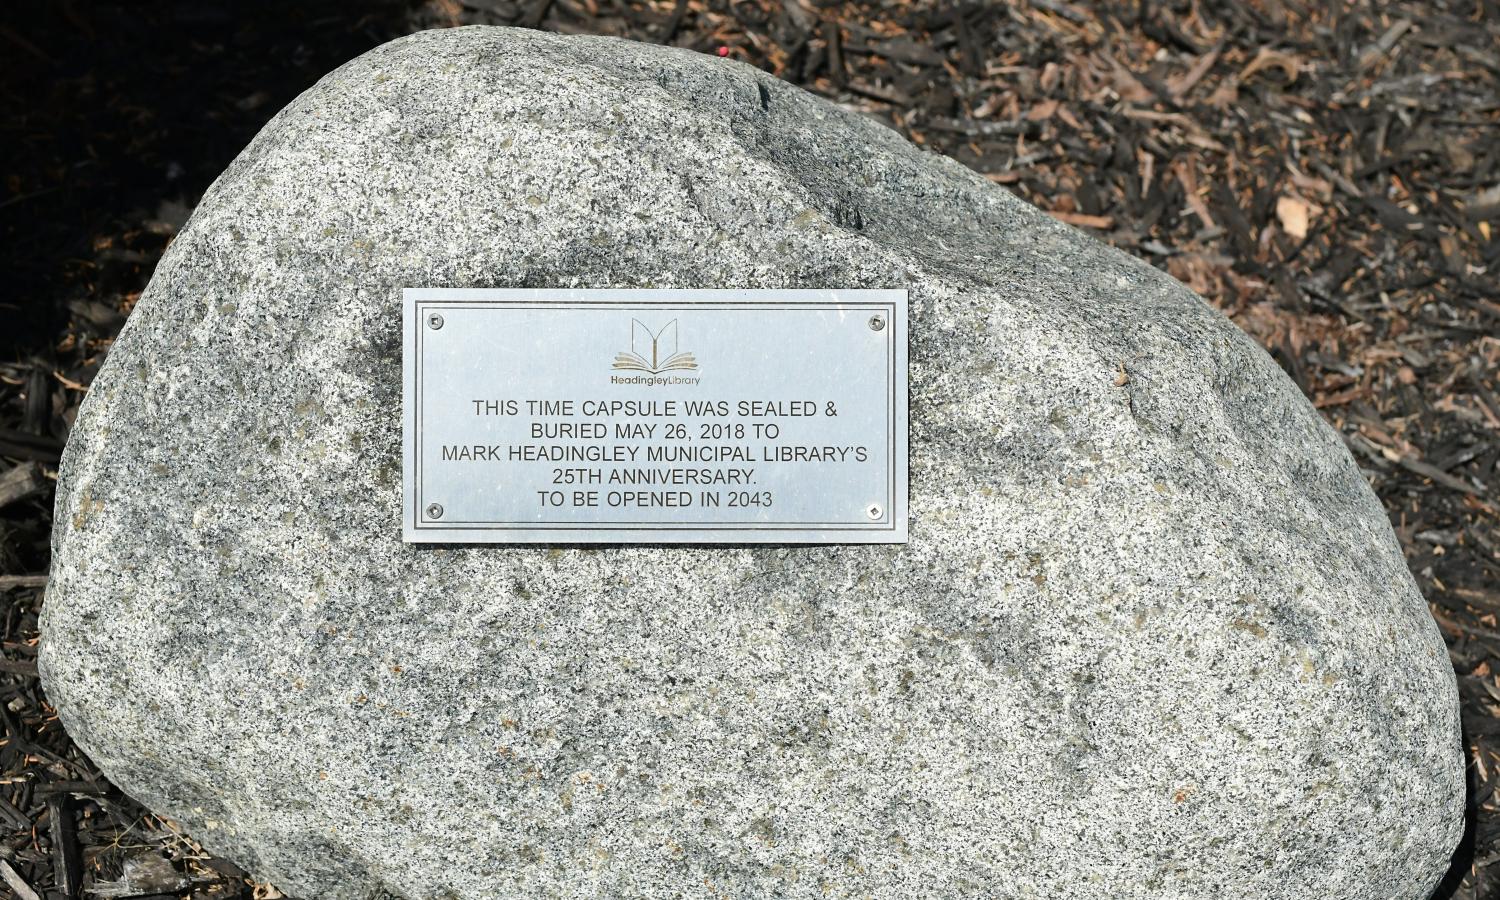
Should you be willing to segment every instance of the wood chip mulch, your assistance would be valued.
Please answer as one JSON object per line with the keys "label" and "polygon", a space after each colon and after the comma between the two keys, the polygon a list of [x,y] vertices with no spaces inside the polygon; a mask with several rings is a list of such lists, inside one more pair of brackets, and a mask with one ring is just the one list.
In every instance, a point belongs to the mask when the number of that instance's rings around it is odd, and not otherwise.
{"label": "wood chip mulch", "polygon": [[1469,827],[1438,899],[1500,897],[1500,427],[1500,6],[1497,0],[1173,2],[827,2],[823,0],[397,0],[331,5],[269,0],[250,14],[234,4],[177,0],[148,4],[11,4],[0,15],[0,141],[0,230],[8,282],[0,300],[0,880],[14,897],[276,897],[274,887],[258,885],[116,791],[63,734],[35,679],[36,616],[44,589],[57,459],[81,397],[166,245],[207,185],[272,113],[329,69],[378,42],[423,27],[496,23],[625,36],[741,59],[889,124],[918,144],[954,157],[1057,217],[1153,263],[1204,295],[1265,347],[1335,426],[1381,498],[1444,635],[1458,676],[1469,768]]}

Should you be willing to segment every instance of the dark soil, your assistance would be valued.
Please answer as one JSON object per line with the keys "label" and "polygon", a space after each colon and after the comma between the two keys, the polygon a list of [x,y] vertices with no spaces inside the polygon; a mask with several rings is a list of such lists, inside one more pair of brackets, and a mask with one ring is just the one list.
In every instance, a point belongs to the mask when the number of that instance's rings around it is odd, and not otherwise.
{"label": "dark soil", "polygon": [[1046,210],[1166,270],[1200,292],[1264,345],[1339,431],[1381,498],[1444,635],[1459,679],[1469,768],[1469,828],[1438,898],[1500,897],[1500,620],[1500,75],[1500,5],[1494,0],[1324,4],[1271,0],[1206,8],[1201,2],[825,2],[821,0],[401,0],[338,4],[170,0],[148,4],[122,2],[13,2],[0,11],[0,215],[5,286],[0,291],[0,739],[0,879],[15,896],[275,897],[112,788],[61,730],[35,679],[36,614],[44,591],[56,463],[78,403],[163,251],[207,186],[268,118],[325,72],[381,41],[418,28],[482,22],[626,36],[739,58],[887,122],[917,143],[955,157]]}

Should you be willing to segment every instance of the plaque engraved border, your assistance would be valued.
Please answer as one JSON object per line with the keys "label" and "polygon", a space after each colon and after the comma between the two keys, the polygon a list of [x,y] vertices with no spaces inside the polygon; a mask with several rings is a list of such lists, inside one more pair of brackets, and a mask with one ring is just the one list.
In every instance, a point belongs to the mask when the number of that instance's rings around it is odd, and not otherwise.
{"label": "plaque engraved border", "polygon": [[[501,289],[407,288],[403,290],[402,535],[408,543],[576,544],[905,543],[908,501],[907,298],[906,290],[704,289]],[[678,429],[687,443],[686,424],[659,411],[695,397],[761,403],[754,367],[699,364],[705,335],[731,335],[739,357],[792,347],[792,358],[776,370],[761,356],[760,373],[767,384],[805,383],[840,394],[786,402],[794,415],[813,418],[780,422],[871,439],[859,449],[885,464],[878,470],[842,467],[829,462],[776,462],[769,441],[736,452],[765,454],[780,503],[752,510],[694,507],[695,490],[620,493],[592,483],[595,505],[582,509],[530,502],[531,493],[544,498],[553,485],[511,483],[509,474],[549,468],[550,462],[507,460],[521,444],[443,443],[434,430],[475,435],[499,422],[515,433],[516,423],[536,418],[573,431],[550,448],[639,455],[645,444],[621,438],[610,445],[588,439],[638,427],[612,418],[562,426],[581,417],[550,412],[607,397],[628,398],[639,408],[655,408],[655,425]],[[614,496],[686,497],[690,510],[619,508],[601,502]],[[728,492],[743,499],[773,495],[762,475]],[[763,323],[778,346],[758,347],[751,323]],[[476,398],[502,395],[519,381],[534,395],[487,401]],[[816,420],[847,400],[850,421]],[[748,462],[730,472],[766,473],[765,464]],[[476,423],[467,413],[471,402],[476,416],[493,409],[500,417]],[[578,354],[578,346],[607,346],[608,355]],[[469,460],[470,447],[484,464],[465,467],[449,460]],[[780,425],[737,422],[750,433]],[[558,497],[586,497],[569,483]],[[718,426],[694,419],[707,438]],[[531,403],[557,404],[532,417]],[[815,446],[799,452],[815,454],[841,449]],[[582,473],[617,470],[550,468]],[[808,341],[829,341],[829,353]]]}

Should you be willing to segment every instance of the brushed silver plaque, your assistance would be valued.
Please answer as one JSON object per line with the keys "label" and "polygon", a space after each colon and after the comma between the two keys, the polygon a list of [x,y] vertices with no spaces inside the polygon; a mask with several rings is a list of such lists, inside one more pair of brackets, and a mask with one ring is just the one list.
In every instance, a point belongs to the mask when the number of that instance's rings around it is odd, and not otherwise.
{"label": "brushed silver plaque", "polygon": [[488,543],[904,543],[907,538],[907,296],[904,290],[596,290],[413,288],[403,291],[403,538],[409,542]]}

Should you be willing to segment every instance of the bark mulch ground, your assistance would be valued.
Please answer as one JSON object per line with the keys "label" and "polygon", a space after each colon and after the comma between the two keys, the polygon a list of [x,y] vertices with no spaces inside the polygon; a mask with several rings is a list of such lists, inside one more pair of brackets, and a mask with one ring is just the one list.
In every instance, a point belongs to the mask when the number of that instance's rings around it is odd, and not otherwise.
{"label": "bark mulch ground", "polygon": [[208,184],[272,113],[327,70],[383,40],[419,28],[483,22],[626,36],[739,58],[887,123],[921,145],[955,157],[1056,216],[1159,266],[1196,289],[1264,345],[1341,434],[1382,500],[1448,644],[1459,681],[1469,769],[1469,828],[1438,898],[1500,896],[1500,503],[1500,7],[1495,0],[1203,3],[1036,0],[915,3],[803,0],[407,0],[331,5],[272,0],[249,7],[189,0],[139,4],[120,2],[11,4],[0,15],[0,219],[6,287],[0,294],[0,834],[0,879],[16,897],[276,897],[116,791],[64,735],[36,681],[37,612],[44,592],[56,462],[81,398],[162,252]]}

